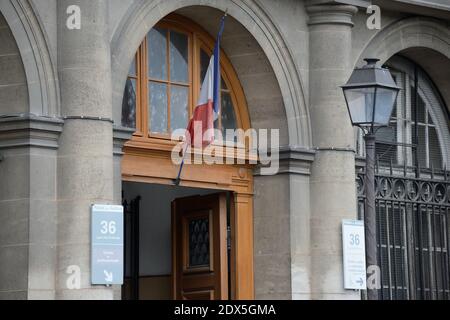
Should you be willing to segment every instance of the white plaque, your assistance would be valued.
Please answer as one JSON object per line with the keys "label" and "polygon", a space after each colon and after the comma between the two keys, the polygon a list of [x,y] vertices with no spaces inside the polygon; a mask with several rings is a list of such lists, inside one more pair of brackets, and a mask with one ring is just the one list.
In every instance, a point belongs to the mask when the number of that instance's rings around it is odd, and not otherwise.
{"label": "white plaque", "polygon": [[357,220],[344,220],[342,225],[343,235],[343,258],[344,280],[344,285],[345,289],[362,290],[366,290],[367,286],[366,281],[366,262],[365,243],[364,222]]}

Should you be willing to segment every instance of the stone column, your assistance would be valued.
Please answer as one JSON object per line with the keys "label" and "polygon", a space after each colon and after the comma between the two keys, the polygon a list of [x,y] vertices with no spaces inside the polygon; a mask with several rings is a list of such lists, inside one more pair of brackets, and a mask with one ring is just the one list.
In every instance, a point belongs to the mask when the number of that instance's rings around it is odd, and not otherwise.
{"label": "stone column", "polygon": [[55,299],[56,251],[55,247],[57,234],[56,213],[57,209],[56,194],[56,181],[58,138],[64,124],[59,119],[30,115],[9,116],[0,119],[0,275],[0,300],[7,299],[28,299],[32,300],[41,299]]}
{"label": "stone column", "polygon": [[[113,171],[113,138],[110,48],[108,33],[108,0],[58,0],[58,65],[61,93],[61,113],[65,120],[64,128],[60,140],[60,148],[58,157],[58,256],[57,299],[113,299],[113,289],[102,286],[95,287],[90,284],[90,206],[95,203],[114,204]],[[81,29],[69,30],[65,24],[69,16],[66,12],[70,5],[77,5],[81,10]],[[68,276],[67,271],[70,265],[81,271],[81,288],[72,290],[67,285]]]}
{"label": "stone column", "polygon": [[360,299],[357,292],[344,290],[343,283],[342,239],[341,224],[343,219],[353,219],[357,218],[356,200],[354,136],[342,91],[339,86],[345,84],[351,72],[352,66],[351,56],[352,42],[352,17],[357,11],[357,7],[346,5],[308,6],[310,33],[310,105],[313,136],[313,143],[316,150],[316,156],[311,169],[311,271],[311,299]]}
{"label": "stone column", "polygon": [[[122,205],[122,161],[124,153],[123,148],[126,142],[130,140],[135,130],[118,126],[114,126],[113,135],[113,152],[114,156],[113,160],[114,180],[113,186],[114,196],[114,203],[117,205]],[[114,300],[121,300],[122,296],[122,286],[117,285],[113,287],[114,293]]]}

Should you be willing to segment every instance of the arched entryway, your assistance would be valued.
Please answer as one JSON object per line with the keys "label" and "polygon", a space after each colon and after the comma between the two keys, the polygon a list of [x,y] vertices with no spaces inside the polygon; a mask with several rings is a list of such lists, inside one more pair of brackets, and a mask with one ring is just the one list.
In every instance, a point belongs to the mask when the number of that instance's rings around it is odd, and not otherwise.
{"label": "arched entryway", "polygon": [[[114,34],[111,45],[112,55],[113,99],[113,116],[116,124],[121,124],[123,96],[130,64],[142,40],[151,28],[166,15],[176,13],[197,23],[213,38],[217,35],[218,23],[225,10],[228,9],[228,16],[222,42],[222,48],[229,59],[242,87],[247,104],[251,127],[255,129],[280,129],[280,151],[289,153],[293,145],[301,152],[311,144],[310,124],[301,82],[301,77],[283,36],[261,6],[246,3],[226,0],[206,5],[200,1],[194,0],[182,2],[169,0],[156,7],[157,3],[137,3],[130,8]],[[291,171],[302,175],[306,172],[288,165],[281,159],[279,175],[271,176],[261,176],[257,170],[253,177],[253,221],[254,239],[262,239],[253,242],[254,256],[254,287],[255,297],[263,298],[275,291],[277,297],[291,298],[291,277],[290,222],[292,201],[289,190]],[[116,200],[120,199],[120,180],[121,146],[126,136],[121,128],[115,128],[116,159]],[[299,198],[304,205],[310,202],[308,194],[306,190]],[[224,180],[225,185],[239,180],[231,178]],[[253,288],[245,283],[237,288]],[[306,157],[309,164],[311,154],[301,154]],[[287,281],[276,281],[281,277]],[[300,179],[309,180],[306,175]],[[224,185],[213,183],[215,187]],[[307,188],[308,183],[301,184]],[[238,276],[239,281],[245,279]],[[210,178],[211,174],[203,176]]]}
{"label": "arched entryway", "polygon": [[[122,171],[123,189],[127,207],[131,201],[136,210],[136,201],[140,198],[139,213],[140,221],[139,252],[144,261],[152,258],[155,263],[136,262],[131,256],[130,263],[129,288],[124,291],[124,297],[141,298],[168,298],[167,294],[179,299],[254,299],[253,169],[245,147],[235,145],[233,140],[222,143],[228,147],[222,151],[223,164],[205,164],[185,165],[180,186],[173,186],[179,167],[172,162],[171,153],[177,142],[171,139],[170,134],[173,130],[185,128],[194,108],[214,43],[213,30],[207,31],[193,20],[198,9],[186,8],[171,14],[161,20],[149,32],[142,43],[131,65],[122,104],[122,126],[132,127],[135,132],[123,149]],[[245,130],[251,128],[250,117],[256,127],[281,129],[285,145],[288,137],[282,105],[280,89],[261,49],[236,20],[229,16],[224,34],[221,60],[222,80],[221,99],[222,113],[214,125],[221,131],[238,128]],[[152,223],[167,231],[155,242],[165,244],[165,269],[152,272],[152,267],[158,268],[158,256],[145,257],[143,242]],[[188,226],[199,223],[209,237],[207,255],[210,259],[210,264],[190,265],[190,250],[198,244],[188,241],[196,235]],[[257,114],[260,100],[256,100],[258,92],[263,94],[258,98],[270,97],[273,104],[266,104],[266,111],[277,108],[281,111],[268,126],[267,118]],[[248,57],[257,59],[252,70],[241,70],[241,78],[232,61],[239,62]],[[220,22],[221,12],[203,6],[203,16],[209,16],[211,22]],[[247,46],[233,47],[231,37],[237,35],[243,37]],[[255,87],[255,75],[264,78],[272,87]],[[154,214],[156,210],[160,210],[148,227],[143,227],[146,214]],[[204,282],[197,279],[203,271],[209,274],[209,279]],[[145,289],[160,286],[164,295]],[[188,281],[189,274],[195,274],[197,281]],[[213,213],[208,218],[200,214],[206,211]],[[155,202],[162,203],[163,208],[156,209]],[[198,150],[192,153],[193,158],[202,151]],[[136,271],[136,265],[140,266],[141,271]],[[203,241],[206,235],[199,234]],[[172,243],[168,248],[167,241]]]}

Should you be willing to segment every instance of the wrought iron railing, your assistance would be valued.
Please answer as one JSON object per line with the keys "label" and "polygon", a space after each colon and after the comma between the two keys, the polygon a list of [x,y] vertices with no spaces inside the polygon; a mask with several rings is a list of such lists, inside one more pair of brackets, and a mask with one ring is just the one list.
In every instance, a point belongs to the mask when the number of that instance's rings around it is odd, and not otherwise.
{"label": "wrought iron railing", "polygon": [[[378,262],[381,269],[381,278],[382,288],[379,292],[379,298],[385,300],[450,300],[450,262],[449,251],[450,243],[449,239],[450,229],[450,172],[446,171],[423,170],[410,168],[400,168],[391,166],[389,168],[377,166],[376,183],[377,239],[378,247]],[[361,220],[364,216],[364,171],[362,168],[357,175],[358,197],[358,209]]]}

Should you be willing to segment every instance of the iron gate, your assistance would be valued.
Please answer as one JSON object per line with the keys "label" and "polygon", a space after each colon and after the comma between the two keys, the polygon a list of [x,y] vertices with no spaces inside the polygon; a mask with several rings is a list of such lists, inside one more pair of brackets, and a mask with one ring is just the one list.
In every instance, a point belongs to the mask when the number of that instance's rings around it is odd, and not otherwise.
{"label": "iron gate", "polygon": [[[450,172],[446,171],[439,172],[402,169],[396,168],[391,167],[382,169],[377,165],[376,184],[376,204],[377,226],[378,264],[381,268],[381,278],[382,288],[379,292],[379,298],[383,300],[450,300],[449,238],[450,198]],[[358,197],[358,209],[361,220],[364,216],[364,173],[362,169],[357,175]]]}
{"label": "iron gate", "polygon": [[124,223],[125,241],[124,260],[125,264],[124,269],[125,280],[122,289],[122,300],[139,300],[139,239],[140,235],[139,228],[139,213],[141,197],[139,196],[130,201],[123,200],[124,212]]}

